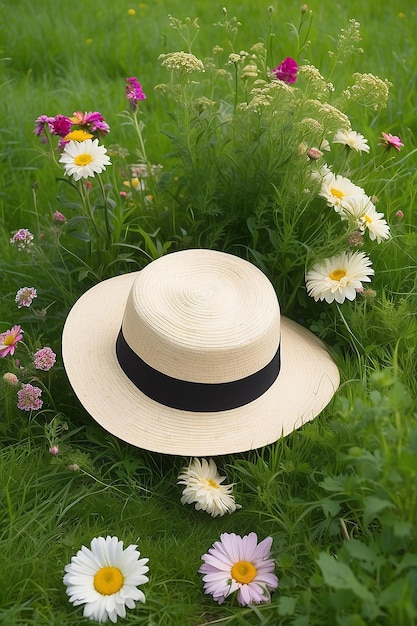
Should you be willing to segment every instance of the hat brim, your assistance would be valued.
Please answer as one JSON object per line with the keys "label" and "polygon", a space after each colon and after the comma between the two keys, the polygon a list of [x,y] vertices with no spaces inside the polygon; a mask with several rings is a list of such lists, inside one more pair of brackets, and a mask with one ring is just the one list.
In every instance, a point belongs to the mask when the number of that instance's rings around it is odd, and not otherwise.
{"label": "hat brim", "polygon": [[274,442],[316,417],[330,401],[339,385],[339,371],[322,342],[309,331],[286,317],[281,317],[281,369],[277,380],[262,396],[246,405],[231,410],[215,412],[193,412],[175,409],[162,405],[146,396],[125,375],[116,358],[115,344],[121,325],[127,298],[138,271],[106,280],[96,285],[81,296],[70,311],[63,330],[62,347],[64,365],[71,385],[85,409],[105,430],[134,446],[155,452],[187,456],[211,456],[241,452],[261,447]]}

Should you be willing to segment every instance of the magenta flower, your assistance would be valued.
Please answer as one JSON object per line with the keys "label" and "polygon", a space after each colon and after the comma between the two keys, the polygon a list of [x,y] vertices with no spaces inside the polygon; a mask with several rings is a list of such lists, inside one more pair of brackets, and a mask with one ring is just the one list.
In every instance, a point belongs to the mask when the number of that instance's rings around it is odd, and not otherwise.
{"label": "magenta flower", "polygon": [[36,127],[35,125],[34,133],[38,136],[40,136],[45,133],[45,126],[48,126],[49,131],[50,129],[50,125],[54,120],[54,118],[49,116],[44,115],[40,115],[35,121]]}
{"label": "magenta flower", "polygon": [[28,384],[23,383],[21,389],[17,392],[18,400],[17,407],[22,410],[28,411],[33,410],[38,410],[42,407],[43,401],[39,398],[43,391],[39,388]]}
{"label": "magenta flower", "polygon": [[273,74],[277,79],[289,84],[296,82],[297,78],[298,66],[297,62],[291,57],[286,57],[278,67],[272,70]]}
{"label": "magenta flower", "polygon": [[32,303],[33,299],[37,297],[37,292],[35,288],[31,287],[23,287],[18,290],[15,297],[15,300],[19,308],[23,307],[29,307]]}
{"label": "magenta flower", "polygon": [[18,250],[27,250],[33,245],[32,242],[34,238],[33,234],[27,229],[22,228],[17,231],[10,240],[10,244],[17,245]]}
{"label": "magenta flower", "polygon": [[138,101],[146,99],[146,95],[144,93],[141,85],[138,81],[136,77],[132,77],[130,78],[126,78],[126,96],[131,105],[134,110],[136,110]]}
{"label": "magenta flower", "polygon": [[39,370],[48,371],[52,368],[56,361],[56,355],[50,347],[44,347],[36,352],[34,355],[34,359],[33,361],[35,368]]}
{"label": "magenta flower", "polygon": [[0,334],[0,358],[4,358],[9,354],[13,356],[16,347],[18,343],[23,337],[23,332],[19,325],[14,325],[11,329],[4,332]]}
{"label": "magenta flower", "polygon": [[67,117],[59,114],[55,116],[49,124],[50,129],[52,134],[57,135],[60,137],[64,137],[70,132],[71,128],[71,120]]}
{"label": "magenta flower", "polygon": [[386,146],[388,149],[392,147],[399,151],[404,145],[401,140],[400,137],[392,135],[393,134],[382,132],[382,140],[381,144]]}
{"label": "magenta flower", "polygon": [[87,131],[91,133],[97,133],[101,137],[108,133],[110,129],[109,125],[105,122],[103,116],[98,112],[87,112],[83,113],[79,111],[74,112],[72,117],[69,118],[72,124]]}
{"label": "magenta flower", "polygon": [[206,594],[211,594],[214,600],[220,604],[232,593],[237,592],[237,600],[242,606],[270,601],[270,592],[276,589],[278,585],[278,578],[273,572],[275,565],[274,560],[270,558],[270,551],[272,544],[272,538],[268,537],[258,544],[257,534],[253,532],[243,537],[232,533],[221,533],[220,541],[216,541],[206,554],[202,556],[203,564],[198,571],[203,574],[204,590]]}

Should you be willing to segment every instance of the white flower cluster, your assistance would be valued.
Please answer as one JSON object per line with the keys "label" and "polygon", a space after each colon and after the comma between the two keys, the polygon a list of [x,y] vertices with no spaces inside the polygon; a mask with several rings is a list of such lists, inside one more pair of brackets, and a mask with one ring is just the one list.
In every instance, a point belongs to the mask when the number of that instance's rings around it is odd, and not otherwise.
{"label": "white flower cluster", "polygon": [[162,66],[170,70],[179,72],[190,73],[195,71],[200,72],[204,72],[205,70],[203,62],[197,58],[194,54],[181,51],[158,55],[158,59],[162,61]]}

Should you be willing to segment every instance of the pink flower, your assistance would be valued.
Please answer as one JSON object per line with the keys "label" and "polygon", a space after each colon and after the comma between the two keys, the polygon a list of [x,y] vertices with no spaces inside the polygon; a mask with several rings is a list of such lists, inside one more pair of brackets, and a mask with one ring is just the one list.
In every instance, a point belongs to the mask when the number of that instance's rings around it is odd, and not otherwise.
{"label": "pink flower", "polygon": [[29,307],[32,303],[33,299],[37,297],[37,292],[35,288],[31,287],[23,287],[18,290],[15,297],[15,300],[19,308],[23,307]]}
{"label": "pink flower", "polygon": [[69,118],[72,124],[78,127],[83,128],[89,132],[96,133],[101,137],[108,133],[110,129],[109,125],[105,122],[103,116],[98,112],[85,112],[84,114],[80,111],[74,112],[72,117]]}
{"label": "pink flower", "polygon": [[297,79],[298,65],[296,61],[291,57],[287,57],[278,67],[272,70],[273,73],[278,80],[281,80],[288,84],[294,83]]}
{"label": "pink flower", "polygon": [[33,244],[32,242],[34,238],[33,234],[27,229],[22,228],[17,231],[10,240],[10,244],[17,245],[18,250],[28,250]]}
{"label": "pink flower", "polygon": [[136,77],[132,77],[130,78],[126,78],[126,96],[130,103],[133,109],[136,110],[138,101],[146,99],[146,95],[144,93],[141,85],[138,81]]}
{"label": "pink flower", "polygon": [[317,148],[313,147],[307,151],[307,155],[310,160],[317,160],[323,157],[323,152]]}
{"label": "pink flower", "polygon": [[7,372],[3,375],[3,379],[6,384],[11,386],[15,386],[18,384],[18,380],[17,376],[13,373],[11,372]]}
{"label": "pink flower", "polygon": [[66,216],[64,215],[59,211],[56,211],[53,213],[52,220],[55,224],[65,223],[67,220]]}
{"label": "pink flower", "polygon": [[64,137],[70,132],[71,128],[71,122],[69,118],[60,114],[55,116],[49,124],[50,129],[52,134],[57,135],[60,137]]}
{"label": "pink flower", "polygon": [[399,219],[403,219],[404,215],[404,214],[402,210],[398,210],[396,213],[396,217]]}
{"label": "pink flower", "polygon": [[47,124],[49,129],[50,128],[50,124],[53,122],[54,118],[49,116],[44,115],[40,115],[35,121],[36,127],[35,125],[34,133],[38,136],[42,136],[45,132],[45,127]]}
{"label": "pink flower", "polygon": [[33,361],[35,368],[39,370],[48,371],[52,368],[56,361],[56,355],[50,347],[44,347],[36,352],[34,355],[34,359]]}
{"label": "pink flower", "polygon": [[28,411],[33,410],[38,410],[43,406],[43,402],[40,398],[42,391],[41,389],[30,384],[23,384],[21,389],[17,393],[18,398],[18,402],[17,407],[22,410]]}
{"label": "pink flower", "polygon": [[400,137],[392,135],[393,134],[382,132],[382,140],[381,144],[386,146],[388,149],[392,147],[399,151],[404,145],[401,140]]}
{"label": "pink flower", "polygon": [[54,456],[58,455],[59,451],[59,450],[58,446],[54,445],[49,448],[49,453]]}
{"label": "pink flower", "polygon": [[12,356],[18,343],[23,337],[23,332],[19,325],[15,325],[11,329],[4,332],[0,334],[0,358],[3,358],[9,354]]}
{"label": "pink flower", "polygon": [[206,554],[202,556],[203,564],[198,571],[203,574],[204,590],[206,594],[211,594],[214,600],[220,604],[232,593],[237,592],[237,600],[242,606],[270,601],[270,592],[276,589],[278,585],[278,578],[273,572],[275,565],[274,561],[270,557],[270,551],[272,544],[272,538],[268,537],[258,544],[257,534],[253,532],[243,537],[231,533],[223,533],[220,537],[220,541],[216,541]]}

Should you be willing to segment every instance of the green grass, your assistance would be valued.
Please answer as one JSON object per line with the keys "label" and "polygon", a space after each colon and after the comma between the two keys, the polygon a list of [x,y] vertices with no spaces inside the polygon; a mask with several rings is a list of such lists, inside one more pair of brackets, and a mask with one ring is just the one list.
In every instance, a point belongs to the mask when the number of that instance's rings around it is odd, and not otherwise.
{"label": "green grass", "polygon": [[[312,2],[313,19],[310,31],[301,35],[311,41],[298,58],[318,66],[325,77],[331,68],[327,52],[351,17],[360,22],[364,54],[349,56],[331,77],[337,93],[352,82],[352,72],[369,72],[393,83],[387,106],[377,112],[359,108],[350,110],[352,126],[367,137],[374,153],[382,130],[402,137],[405,146],[380,168],[355,155],[350,172],[374,195],[391,228],[392,240],[369,247],[376,273],[371,285],[377,295],[336,306],[312,301],[301,284],[308,252],[313,257],[326,247],[302,246],[291,228],[294,197],[304,202],[298,171],[286,170],[272,199],[252,166],[263,161],[251,139],[253,128],[241,124],[239,153],[221,144],[219,127],[209,126],[211,143],[190,124],[189,140],[174,147],[169,138],[185,120],[174,98],[165,99],[153,86],[170,81],[157,55],[180,49],[182,45],[167,16],[199,18],[201,30],[192,50],[202,59],[211,55],[214,43],[225,45],[224,33],[212,24],[223,19],[221,3],[168,1],[136,2],[74,1],[69,8],[53,0],[32,3],[16,0],[11,7],[0,4],[0,277],[0,332],[18,323],[25,329],[25,344],[15,351],[24,366],[33,350],[49,344],[57,354],[57,365],[42,378],[44,410],[30,413],[16,409],[16,390],[1,381],[0,438],[0,623],[10,626],[75,626],[91,623],[68,601],[62,581],[65,566],[80,547],[96,536],[117,535],[127,545],[134,542],[149,560],[150,580],[143,588],[147,601],[127,614],[125,623],[147,626],[201,626],[210,624],[290,626],[410,626],[417,623],[417,491],[416,362],[417,346],[416,91],[415,9],[410,1],[393,0],[384,9],[372,2]],[[181,503],[177,475],[188,459],[145,452],[108,435],[84,412],[67,381],[60,353],[60,335],[68,311],[79,296],[99,279],[139,268],[166,251],[204,245],[239,253],[259,264],[273,280],[286,314],[311,329],[327,343],[341,371],[341,386],[334,400],[317,419],[265,449],[216,459],[243,508],[216,520]],[[76,110],[101,112],[112,129],[104,144],[118,144],[130,152],[126,159],[115,157],[106,181],[113,201],[110,239],[99,209],[94,223],[100,234],[90,238],[93,221],[78,221],[83,208],[75,189],[55,179],[63,175],[32,130],[38,115],[72,114]],[[199,559],[222,532],[251,533],[273,537],[273,555],[280,584],[270,603],[245,609],[229,598],[221,607],[203,593]],[[268,59],[273,67],[286,56],[296,56],[299,44],[288,23],[298,24],[300,3],[276,3],[269,23],[267,2],[228,3],[228,18],[236,15],[241,23],[234,45],[237,52],[274,33]],[[138,136],[120,113],[125,109],[125,77],[137,75],[148,98],[139,105],[149,163],[164,165],[163,176],[153,189],[153,212],[138,203],[129,208],[120,203],[121,172],[137,160]],[[316,211],[301,227],[330,246],[328,234],[337,230],[336,221],[321,228],[324,202],[312,201]],[[12,233],[26,227],[37,236],[33,254],[20,253],[8,243]],[[17,309],[14,298],[20,286],[36,285],[39,295],[30,309]],[[216,177],[198,151],[200,145],[222,160],[225,184]],[[285,237],[278,238],[279,219],[272,221],[270,208],[279,204],[287,213]],[[288,137],[280,135],[268,163],[272,170],[282,155]],[[51,223],[51,215],[58,209],[73,220],[62,228]],[[24,380],[31,370],[17,370],[9,356],[0,363],[2,374],[12,368]],[[251,198],[245,220],[240,216],[241,198]],[[194,92],[211,84],[208,71]],[[61,452],[54,458],[47,450],[56,442]],[[234,92],[225,90],[221,95],[229,105]],[[183,164],[195,156],[195,170]],[[233,169],[231,156],[245,167]],[[259,135],[267,146],[270,135]]]}

